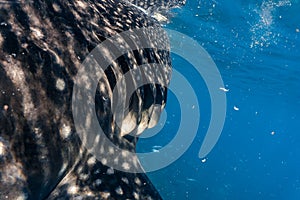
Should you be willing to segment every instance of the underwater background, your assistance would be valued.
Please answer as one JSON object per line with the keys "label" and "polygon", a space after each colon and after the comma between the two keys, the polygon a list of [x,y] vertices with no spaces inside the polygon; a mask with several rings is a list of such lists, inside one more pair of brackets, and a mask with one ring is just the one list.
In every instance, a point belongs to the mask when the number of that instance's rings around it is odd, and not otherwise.
{"label": "underwater background", "polygon": [[[175,15],[165,27],[183,33],[197,41],[210,55],[216,64],[224,82],[227,101],[227,110],[225,122],[222,133],[215,147],[205,158],[198,158],[199,151],[210,122],[211,111],[210,98],[207,88],[203,79],[187,61],[177,55],[173,55],[173,67],[183,75],[188,80],[197,96],[200,110],[200,121],[190,118],[191,122],[199,124],[197,135],[188,149],[181,157],[170,165],[162,169],[147,174],[165,200],[178,200],[189,199],[194,200],[205,199],[220,200],[227,199],[232,200],[236,199],[251,200],[255,199],[290,200],[300,200],[300,2],[296,0],[266,0],[262,1],[254,0],[228,0],[224,1],[198,0],[189,0],[183,8],[174,10]],[[138,152],[157,152],[171,141],[179,128],[181,113],[178,100],[175,94],[169,91],[166,109],[167,116],[164,122],[159,123],[162,127],[158,134],[150,138],[140,139],[138,143]],[[190,134],[187,128],[184,134]]]}

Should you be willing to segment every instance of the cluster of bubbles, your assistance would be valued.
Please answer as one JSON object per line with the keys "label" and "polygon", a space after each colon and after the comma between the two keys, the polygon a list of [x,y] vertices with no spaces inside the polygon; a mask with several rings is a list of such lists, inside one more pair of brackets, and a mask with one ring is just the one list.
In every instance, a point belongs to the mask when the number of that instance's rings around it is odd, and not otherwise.
{"label": "cluster of bubbles", "polygon": [[277,42],[277,38],[280,37],[280,33],[275,31],[275,23],[276,19],[275,18],[281,19],[282,17],[283,16],[278,16],[276,12],[278,8],[282,7],[291,6],[291,1],[289,0],[283,0],[279,1],[267,0],[268,1],[263,1],[261,5],[258,8],[254,9],[254,11],[258,20],[257,19],[253,26],[252,24],[250,31],[252,32],[252,37],[251,48],[254,47],[267,47],[271,45],[272,44],[276,44]]}

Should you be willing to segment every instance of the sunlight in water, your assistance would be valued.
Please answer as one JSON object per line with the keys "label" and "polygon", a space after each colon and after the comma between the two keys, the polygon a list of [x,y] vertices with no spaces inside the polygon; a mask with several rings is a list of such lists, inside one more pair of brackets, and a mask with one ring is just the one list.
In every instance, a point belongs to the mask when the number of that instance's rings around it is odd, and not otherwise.
{"label": "sunlight in water", "polygon": [[250,47],[268,47],[271,43],[275,44],[277,43],[277,39],[276,38],[280,36],[280,33],[276,33],[274,30],[274,23],[275,18],[280,18],[281,20],[282,16],[277,16],[276,13],[278,7],[292,6],[290,0],[285,0],[277,2],[270,0],[266,1],[263,1],[262,5],[257,9],[254,10],[256,14],[257,16],[258,14],[258,20],[253,26],[252,25],[250,30],[252,33],[252,41]]}

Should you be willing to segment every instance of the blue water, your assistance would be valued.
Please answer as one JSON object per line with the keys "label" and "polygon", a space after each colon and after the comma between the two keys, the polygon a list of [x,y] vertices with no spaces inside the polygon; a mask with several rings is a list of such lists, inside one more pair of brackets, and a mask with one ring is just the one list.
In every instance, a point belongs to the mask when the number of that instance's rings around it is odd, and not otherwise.
{"label": "blue water", "polygon": [[[193,142],[180,158],[168,166],[148,174],[164,199],[179,200],[187,199],[196,200],[203,199],[222,200],[249,199],[296,200],[300,199],[300,4],[299,0],[266,1],[250,0],[204,1],[188,0],[186,7],[173,11],[177,14],[166,27],[183,33],[197,41],[209,53],[216,64],[224,82],[225,88],[229,90],[226,94],[227,100],[227,110],[225,124],[221,135],[215,147],[203,160],[197,156],[210,122],[211,113],[209,93],[202,76],[197,74],[192,65],[173,53],[173,67],[181,73],[189,81],[198,97],[201,118],[199,122],[194,119],[189,119],[194,123],[200,123],[197,135]],[[141,139],[138,144],[138,151],[143,152],[157,151],[173,139],[179,127],[181,113],[178,100],[175,93],[170,92],[166,108],[167,118],[161,131],[151,138]],[[190,134],[187,128],[184,134]]]}

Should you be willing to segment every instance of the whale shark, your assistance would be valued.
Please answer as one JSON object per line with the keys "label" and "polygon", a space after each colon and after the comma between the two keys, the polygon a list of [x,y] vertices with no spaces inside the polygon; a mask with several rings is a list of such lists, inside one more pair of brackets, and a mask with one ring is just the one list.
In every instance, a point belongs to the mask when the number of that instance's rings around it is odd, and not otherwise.
{"label": "whale shark", "polygon": [[[158,10],[154,1],[132,1],[110,0],[101,1],[91,0],[51,0],[47,1],[39,0],[17,0],[13,1],[0,1],[0,199],[138,199],[142,200],[161,199],[161,197],[145,173],[131,173],[113,168],[106,165],[105,159],[99,160],[86,148],[76,132],[71,105],[75,77],[82,66],[84,60],[94,48],[108,38],[125,31],[145,27],[154,27],[154,32],[161,29],[159,22],[139,8],[146,10]],[[168,84],[171,76],[171,60],[169,50],[148,49],[134,50],[117,58],[104,72],[104,76],[99,81],[94,98],[97,120],[107,136],[115,145],[134,153],[139,134],[130,134],[132,129],[125,131],[116,125],[111,109],[112,100],[110,94],[119,79],[128,71],[145,63],[155,63],[164,67],[156,74],[148,74],[144,76],[156,76],[163,77]],[[146,128],[154,126],[157,121],[161,111],[165,107],[167,96],[167,87],[157,84],[147,84],[140,87],[130,98],[129,112],[133,117],[123,119],[123,124],[138,127],[140,132]],[[156,4],[164,10],[172,7],[180,1],[170,1],[169,4]],[[150,38],[153,43],[161,39],[154,35]],[[160,105],[160,109],[153,110],[153,104]],[[119,102],[130,97],[120,96]],[[111,149],[102,150],[113,154]],[[76,98],[82,98],[79,94]]]}

